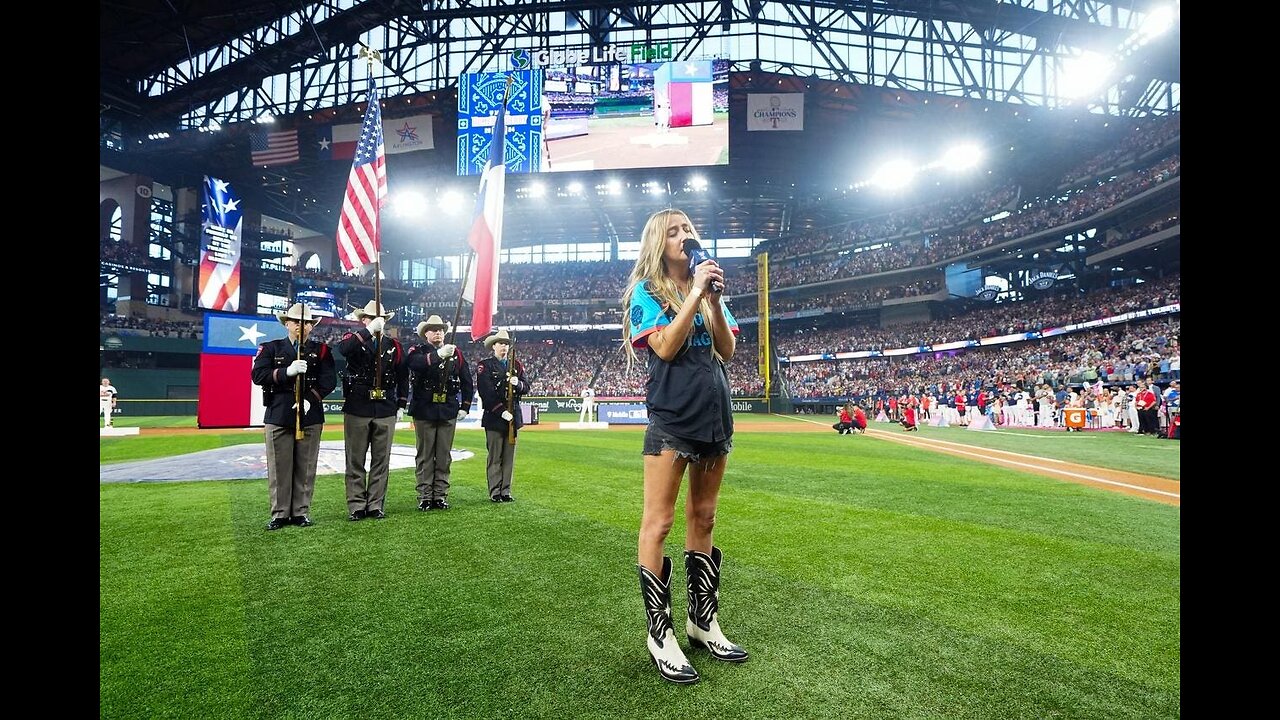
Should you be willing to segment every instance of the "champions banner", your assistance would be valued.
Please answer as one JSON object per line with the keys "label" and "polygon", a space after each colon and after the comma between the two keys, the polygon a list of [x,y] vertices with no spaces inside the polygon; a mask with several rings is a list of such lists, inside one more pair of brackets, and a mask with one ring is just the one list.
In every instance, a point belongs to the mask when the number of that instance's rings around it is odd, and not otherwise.
{"label": "champions banner", "polygon": [[200,245],[198,296],[198,307],[220,311],[237,312],[240,298],[240,271],[242,216],[240,201],[228,182],[205,175],[203,186],[202,210],[203,222]]}
{"label": "champions banner", "polygon": [[747,94],[747,131],[799,131],[804,129],[804,93],[788,93],[786,94]]}

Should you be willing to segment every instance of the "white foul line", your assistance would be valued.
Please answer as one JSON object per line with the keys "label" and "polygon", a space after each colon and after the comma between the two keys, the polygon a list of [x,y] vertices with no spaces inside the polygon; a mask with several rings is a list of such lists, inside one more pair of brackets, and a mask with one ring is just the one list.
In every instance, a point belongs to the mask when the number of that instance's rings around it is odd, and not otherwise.
{"label": "white foul line", "polygon": [[[1068,471],[1006,459],[998,458],[958,449],[953,449],[949,452],[999,462],[1064,475],[1094,482],[1128,488],[1138,491],[1157,494],[1180,499],[1180,494],[1135,485],[1086,475]],[[961,448],[973,447],[957,443],[935,439],[931,439],[921,442],[891,435],[886,433],[882,439],[901,442],[918,447],[927,447],[932,443],[951,445]],[[1055,462],[1066,464],[1067,461],[1021,454],[997,449],[998,452],[1039,460]],[[793,418],[815,424],[826,424],[802,418]],[[775,413],[779,418],[787,416]]]}

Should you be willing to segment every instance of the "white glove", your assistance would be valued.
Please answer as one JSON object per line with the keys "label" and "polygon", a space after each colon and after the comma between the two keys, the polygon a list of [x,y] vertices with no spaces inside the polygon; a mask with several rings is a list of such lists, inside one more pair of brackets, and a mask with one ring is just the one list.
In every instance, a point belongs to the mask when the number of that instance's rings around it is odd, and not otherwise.
{"label": "white glove", "polygon": [[381,317],[374,317],[366,327],[371,334],[379,334],[383,332],[385,325],[385,319]]}
{"label": "white glove", "polygon": [[511,412],[504,410],[501,414],[501,418],[505,421],[509,422],[513,420],[513,416]]}
{"label": "white glove", "polygon": [[287,376],[292,377],[305,373],[307,371],[308,365],[305,360],[298,359],[294,361],[287,367],[286,372]]}
{"label": "white glove", "polygon": [[406,413],[405,409],[402,408],[397,410],[397,421],[403,421]]}
{"label": "white glove", "polygon": [[465,410],[459,409],[457,419],[459,421],[466,419],[469,413]]}
{"label": "white glove", "polygon": [[438,355],[443,359],[447,359],[453,356],[456,350],[456,345],[446,343],[438,349]]}
{"label": "white glove", "polygon": [[519,380],[518,376],[512,375],[509,379],[509,381],[512,386],[516,386],[519,384]]}

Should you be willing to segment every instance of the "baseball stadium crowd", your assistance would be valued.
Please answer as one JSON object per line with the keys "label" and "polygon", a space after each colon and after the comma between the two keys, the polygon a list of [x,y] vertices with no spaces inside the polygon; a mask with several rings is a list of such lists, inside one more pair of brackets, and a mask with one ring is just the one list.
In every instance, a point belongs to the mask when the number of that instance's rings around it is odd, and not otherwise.
{"label": "baseball stadium crowd", "polygon": [[[1019,211],[1000,220],[978,224],[897,243],[884,243],[874,248],[833,249],[799,258],[793,263],[771,263],[770,272],[771,284],[775,287],[788,287],[932,264],[1011,240],[1021,238],[1080,220],[1101,212],[1178,174],[1181,158],[1176,154],[1144,169],[1114,180],[1064,194],[1023,201]],[[748,267],[744,278],[739,281],[749,286],[754,286],[754,267]]]}
{"label": "baseball stadium crowd", "polygon": [[1179,320],[1177,318],[1126,324],[1122,326],[1000,346],[903,356],[791,363],[785,369],[788,385],[796,399],[834,397],[862,399],[884,393],[899,394],[941,382],[951,382],[976,389],[988,385],[1016,385],[1022,388],[1042,384],[1054,387],[1092,382],[1122,382],[1141,379],[1166,380],[1174,377],[1161,377],[1162,362],[1166,375],[1180,369]]}
{"label": "baseball stadium crowd", "polygon": [[203,337],[203,329],[201,325],[187,321],[171,321],[142,317],[134,317],[118,316],[112,313],[100,312],[100,329],[109,330],[115,335],[166,337],[199,339]]}
{"label": "baseball stadium crowd", "polygon": [[1139,120],[1133,130],[1112,147],[1098,154],[1064,174],[1064,184],[1070,184],[1091,178],[1106,170],[1117,168],[1142,156],[1163,147],[1180,136],[1180,114],[1175,114],[1167,117]]}
{"label": "baseball stadium crowd", "polygon": [[1112,232],[1102,243],[1102,247],[1106,248],[1118,246],[1137,239],[1151,235],[1180,223],[1180,215],[1175,213],[1169,217],[1152,222],[1141,227],[1135,228],[1126,232]]}
{"label": "baseball stadium crowd", "polygon": [[148,267],[161,262],[158,258],[154,259],[148,256],[147,248],[139,246],[132,246],[108,239],[100,241],[100,263],[113,263],[138,267]]}
{"label": "baseball stadium crowd", "polygon": [[1012,209],[1020,191],[1016,184],[1006,184],[980,190],[962,198],[946,198],[938,201],[896,211],[876,217],[812,231],[806,234],[762,243],[759,249],[770,252],[771,260],[776,261],[831,251],[855,249],[924,230],[953,227],[976,221],[1005,209]]}
{"label": "baseball stadium crowd", "polygon": [[771,314],[810,309],[831,309],[836,310],[875,305],[884,300],[908,297],[915,297],[937,293],[946,286],[940,277],[924,279],[904,284],[885,285],[852,289],[830,294],[823,294],[816,297],[791,298],[781,297],[770,298],[770,310]]}
{"label": "baseball stadium crowd", "polygon": [[948,318],[899,324],[883,328],[873,324],[851,325],[843,322],[837,327],[810,326],[782,337],[778,331],[781,326],[774,326],[774,347],[781,357],[812,354],[911,347],[1037,331],[1113,316],[1132,311],[1159,307],[1180,302],[1180,275],[1174,275],[1160,280],[1133,285],[1121,289],[1109,288],[1082,294],[1072,286],[1053,296],[1017,302],[982,305]]}

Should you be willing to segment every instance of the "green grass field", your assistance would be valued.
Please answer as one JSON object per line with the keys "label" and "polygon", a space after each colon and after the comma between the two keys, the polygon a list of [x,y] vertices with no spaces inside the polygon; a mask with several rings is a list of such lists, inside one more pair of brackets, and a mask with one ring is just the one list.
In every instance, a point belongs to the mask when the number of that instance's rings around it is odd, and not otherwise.
{"label": "green grass field", "polygon": [[[648,660],[634,562],[641,496],[640,432],[528,432],[520,438],[512,504],[491,505],[484,490],[483,439],[479,431],[460,431],[455,445],[477,451],[478,458],[455,463],[449,512],[416,512],[412,470],[392,471],[385,521],[347,522],[341,476],[320,477],[313,504],[314,527],[264,532],[268,511],[265,481],[100,485],[100,696],[102,717],[542,718],[693,717],[811,718],[960,717],[1160,718],[1180,716],[1180,512],[1179,508],[859,436],[752,431],[759,418],[741,418],[721,498],[715,541],[725,552],[720,617],[728,635],[753,654],[746,665],[719,664],[700,651],[689,653],[703,680],[686,688],[662,682]],[[953,430],[946,440],[1011,443],[1005,449],[1076,460],[1130,457],[1178,478],[1178,453],[1161,443],[1129,436],[1076,434],[1036,439]],[[261,443],[260,433],[103,439],[102,463],[169,455],[240,442]],[[672,604],[683,639],[683,519],[679,514],[667,548],[677,563]]]}
{"label": "green grass field", "polygon": [[[1163,441],[1116,432],[1068,434],[1058,431],[1030,430],[970,431],[963,428],[943,428],[923,427],[920,436],[981,447],[1003,450],[1077,463],[1146,474],[1180,480],[1180,442]],[[234,444],[261,442],[261,431],[227,432],[226,436],[213,433],[196,437],[136,438],[108,439],[102,441],[100,459],[104,463],[171,455]],[[162,428],[196,428],[195,416],[138,416],[117,419],[116,424],[123,427]],[[797,427],[826,427],[835,421],[816,416],[798,416],[783,418],[776,416],[739,414],[735,416],[738,429],[748,431],[754,426],[784,419],[795,423]],[[578,421],[577,413],[543,413],[541,422],[549,423]],[[872,422],[872,428],[898,433],[898,425]],[[413,445],[412,432],[400,432],[397,442]],[[341,425],[342,414],[327,415],[326,423]],[[341,432],[325,434],[325,439],[341,439]]]}

